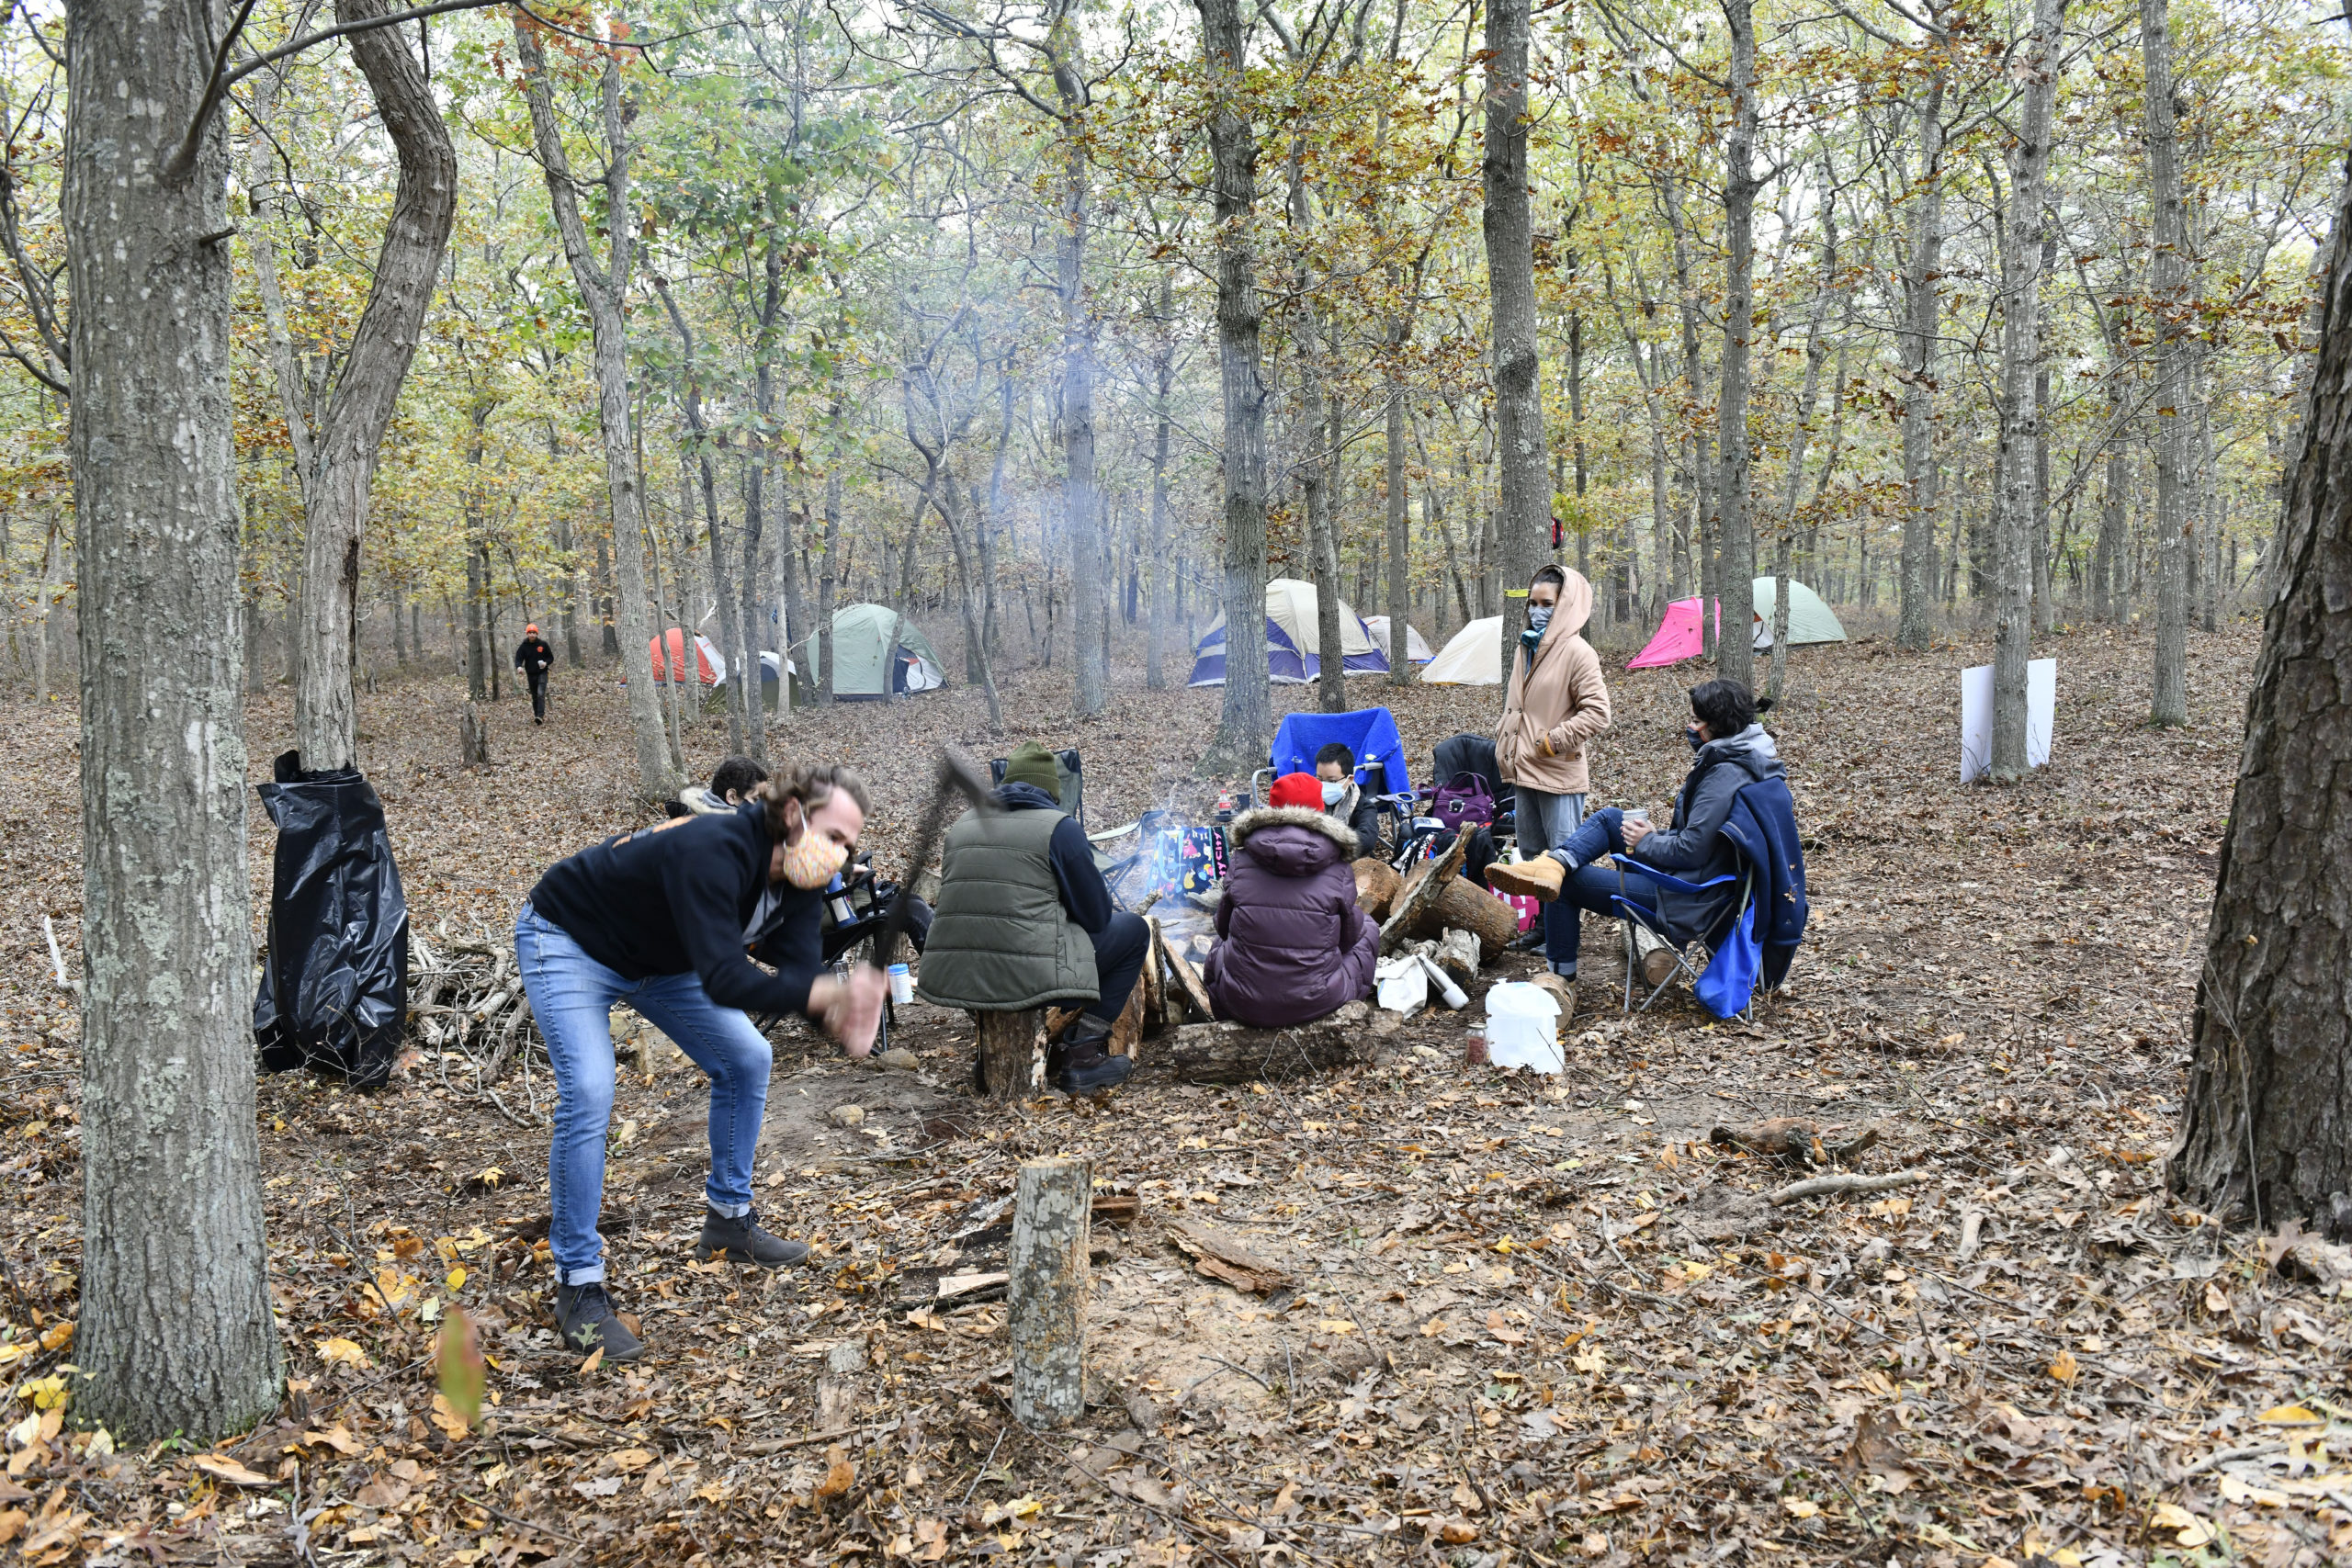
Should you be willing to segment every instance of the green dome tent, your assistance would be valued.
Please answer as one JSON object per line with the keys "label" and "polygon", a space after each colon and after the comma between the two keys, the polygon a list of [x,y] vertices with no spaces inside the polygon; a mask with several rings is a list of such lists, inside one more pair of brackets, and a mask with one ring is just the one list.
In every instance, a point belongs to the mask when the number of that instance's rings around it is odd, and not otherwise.
{"label": "green dome tent", "polygon": [[[1790,581],[1788,639],[1792,646],[1849,640],[1840,623],[1825,601],[1810,587],[1792,578]],[[1775,616],[1777,603],[1775,589],[1778,578],[1756,577],[1752,583],[1753,615],[1761,617],[1764,626],[1770,628]]]}
{"label": "green dome tent", "polygon": [[[863,602],[837,609],[831,624],[839,660],[832,672],[836,699],[871,700],[940,689],[945,682],[943,665],[922,632],[907,618],[884,605]],[[812,693],[822,670],[823,633],[813,633],[796,646],[804,656],[797,660],[796,676],[805,690]]]}

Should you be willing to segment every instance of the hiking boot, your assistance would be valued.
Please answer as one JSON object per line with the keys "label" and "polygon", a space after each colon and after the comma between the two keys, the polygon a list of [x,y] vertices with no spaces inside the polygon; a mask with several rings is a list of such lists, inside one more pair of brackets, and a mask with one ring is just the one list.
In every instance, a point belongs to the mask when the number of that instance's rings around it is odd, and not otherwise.
{"label": "hiking boot", "polygon": [[707,1210],[706,1223],[695,1249],[697,1258],[706,1261],[721,1252],[730,1260],[767,1268],[783,1268],[797,1264],[808,1256],[809,1248],[807,1243],[777,1237],[759,1227],[755,1212],[731,1217]]}
{"label": "hiking boot", "polygon": [[1122,1085],[1133,1072],[1133,1057],[1109,1055],[1106,1048],[1111,1029],[1110,1022],[1091,1015],[1082,1015],[1060,1043],[1060,1057],[1053,1071],[1051,1082],[1072,1097]]}
{"label": "hiking boot", "polygon": [[1486,874],[1488,886],[1496,891],[1518,896],[1531,896],[1547,903],[1558,897],[1566,878],[1566,871],[1560,862],[1547,853],[1519,862],[1497,862],[1488,867]]}
{"label": "hiking boot", "polygon": [[560,1335],[568,1347],[584,1355],[602,1348],[605,1361],[627,1362],[640,1357],[647,1346],[616,1314],[603,1280],[575,1285],[558,1285],[553,1313]]}
{"label": "hiking boot", "polygon": [[1673,949],[1662,945],[1652,949],[1643,956],[1641,970],[1645,982],[1654,988],[1663,985],[1677,971],[1678,956]]}

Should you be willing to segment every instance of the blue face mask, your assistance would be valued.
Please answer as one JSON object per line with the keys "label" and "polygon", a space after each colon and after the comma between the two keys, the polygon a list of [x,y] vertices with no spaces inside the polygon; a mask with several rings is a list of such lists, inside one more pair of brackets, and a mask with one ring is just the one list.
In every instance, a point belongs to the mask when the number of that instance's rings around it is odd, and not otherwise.
{"label": "blue face mask", "polygon": [[1532,606],[1528,612],[1528,620],[1530,628],[1540,632],[1545,629],[1553,614],[1553,607],[1545,605]]}

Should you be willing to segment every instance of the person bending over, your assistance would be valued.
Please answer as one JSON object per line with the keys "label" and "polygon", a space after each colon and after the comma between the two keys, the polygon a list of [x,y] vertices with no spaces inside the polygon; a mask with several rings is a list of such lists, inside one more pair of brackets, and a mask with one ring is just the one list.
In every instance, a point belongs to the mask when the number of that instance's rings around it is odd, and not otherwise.
{"label": "person bending over", "polygon": [[[1613,916],[1612,897],[1622,897],[1655,910],[1671,933],[1711,940],[1734,906],[1737,883],[1727,882],[1694,894],[1665,888],[1649,878],[1602,861],[1616,854],[1695,885],[1738,871],[1736,848],[1723,832],[1737,792],[1750,782],[1785,774],[1773,739],[1758,720],[1759,705],[1745,683],[1719,679],[1701,685],[1689,694],[1693,718],[1685,735],[1696,756],[1674,803],[1669,828],[1658,829],[1613,807],[1596,809],[1568,839],[1536,862],[1489,868],[1490,886],[1555,900],[1575,932],[1583,911]],[[1672,969],[1672,955],[1660,951],[1644,962],[1650,984],[1661,984]]]}
{"label": "person bending over", "polygon": [[1132,1069],[1132,1058],[1107,1055],[1109,1034],[1142,970],[1148,949],[1148,928],[1140,916],[1117,911],[1081,827],[1059,810],[1055,755],[1032,740],[1013,750],[989,811],[969,810],[952,827],[945,840],[938,897],[923,952],[918,990],[927,1003],[975,1011],[1022,1011],[1055,1003],[1083,1002],[1085,1010],[1048,1055],[1047,1068],[1055,1085],[1072,1096],[1122,1084]]}
{"label": "person bending over", "polygon": [[1328,785],[1301,773],[1277,779],[1270,794],[1271,807],[1238,814],[1229,828],[1233,851],[1214,922],[1221,942],[1209,954],[1203,978],[1219,1017],[1261,1028],[1280,1028],[1320,1018],[1371,993],[1379,944],[1379,930],[1360,909],[1351,863],[1357,834],[1323,806]]}
{"label": "person bending over", "polygon": [[731,810],[750,797],[757,785],[768,780],[769,773],[759,761],[746,756],[729,755],[718,765],[707,787],[689,785],[681,791],[679,803],[685,814],[710,815]]}
{"label": "person bending over", "polygon": [[804,763],[754,790],[753,798],[724,814],[684,817],[588,848],[548,869],[518,913],[514,944],[524,985],[548,1049],[560,1096],[549,1153],[550,1250],[559,1275],[554,1317],[568,1346],[617,1361],[634,1359],[645,1347],[612,1307],[597,1226],[616,1068],[609,1025],[613,1004],[623,1000],[677,1043],[710,1080],[707,1216],[695,1253],[771,1268],[800,1262],[809,1249],[761,1229],[752,1203],[752,1174],[772,1065],[771,1047],[746,1012],[789,1012],[810,1019],[858,1057],[870,1053],[883,999],[884,976],[867,965],[843,980],[823,971],[821,892],[857,843],[869,805],[865,784],[850,768]]}
{"label": "person bending over", "polygon": [[514,667],[526,680],[533,703],[535,724],[544,722],[548,671],[553,664],[553,650],[540,636],[537,625],[531,624],[526,626],[524,637],[517,646],[514,656]]}
{"label": "person bending over", "polygon": [[1325,813],[1348,827],[1353,836],[1351,857],[1381,856],[1377,811],[1366,801],[1355,775],[1356,758],[1344,742],[1334,741],[1324,744],[1317,753],[1315,776],[1320,789],[1316,805]]}
{"label": "person bending over", "polygon": [[[1495,738],[1498,766],[1502,778],[1516,788],[1516,832],[1521,849],[1535,852],[1539,868],[1546,863],[1542,852],[1564,844],[1581,822],[1589,782],[1585,746],[1611,723],[1610,700],[1598,655],[1580,635],[1591,611],[1592,591],[1583,575],[1547,564],[1533,573],[1528,594],[1528,624],[1513,654],[1505,703]],[[1571,905],[1544,910],[1545,953],[1551,972],[1570,981],[1576,977],[1579,942],[1578,917]],[[1553,863],[1547,886],[1556,896],[1560,869]]]}

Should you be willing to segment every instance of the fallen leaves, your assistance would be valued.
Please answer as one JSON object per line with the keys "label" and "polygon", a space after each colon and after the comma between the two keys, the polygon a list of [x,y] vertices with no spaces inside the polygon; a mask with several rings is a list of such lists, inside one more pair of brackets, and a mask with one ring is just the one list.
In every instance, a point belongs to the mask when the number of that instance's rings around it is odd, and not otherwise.
{"label": "fallen leaves", "polygon": [[258,1473],[227,1456],[208,1454],[199,1456],[193,1461],[195,1469],[233,1485],[250,1487],[266,1487],[276,1484],[274,1478]]}

